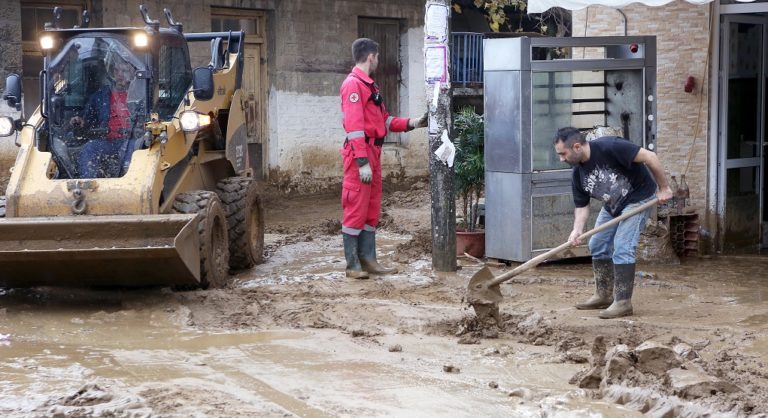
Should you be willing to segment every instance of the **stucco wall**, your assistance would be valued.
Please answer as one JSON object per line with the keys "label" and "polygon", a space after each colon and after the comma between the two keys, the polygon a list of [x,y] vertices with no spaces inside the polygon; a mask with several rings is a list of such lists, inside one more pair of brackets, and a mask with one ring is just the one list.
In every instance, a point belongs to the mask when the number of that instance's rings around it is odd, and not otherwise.
{"label": "stucco wall", "polygon": [[[709,82],[703,79],[708,62],[707,51],[709,40],[708,28],[710,16],[710,6],[698,6],[683,2],[675,2],[663,7],[650,7],[639,5],[632,5],[622,9],[627,17],[627,35],[655,35],[657,39],[657,120],[658,154],[666,169],[671,173],[679,174],[685,171],[689,153],[692,158],[686,177],[690,190],[692,204],[703,214],[706,207],[707,165]],[[585,36],[585,22],[587,36],[624,35],[624,18],[616,9],[594,6],[584,10],[573,12],[573,36]],[[688,75],[696,77],[697,87],[693,93],[686,93],[683,88]],[[700,86],[706,82],[702,97]],[[697,120],[699,128],[694,142]]]}

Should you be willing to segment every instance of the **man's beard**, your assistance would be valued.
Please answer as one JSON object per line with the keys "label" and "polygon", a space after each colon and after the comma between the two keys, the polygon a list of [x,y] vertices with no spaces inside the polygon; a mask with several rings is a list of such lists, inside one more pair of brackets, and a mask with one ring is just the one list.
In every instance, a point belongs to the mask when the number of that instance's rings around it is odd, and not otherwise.
{"label": "man's beard", "polygon": [[571,161],[567,160],[565,161],[569,166],[574,167],[580,164],[576,161]]}

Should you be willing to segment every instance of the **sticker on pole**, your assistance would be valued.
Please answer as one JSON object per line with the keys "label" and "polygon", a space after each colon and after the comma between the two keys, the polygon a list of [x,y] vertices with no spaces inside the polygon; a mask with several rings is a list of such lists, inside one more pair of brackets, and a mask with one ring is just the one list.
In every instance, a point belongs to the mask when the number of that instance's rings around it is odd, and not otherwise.
{"label": "sticker on pole", "polygon": [[425,48],[425,56],[424,60],[425,70],[425,81],[431,84],[437,82],[445,83],[447,80],[447,45],[438,45],[436,46],[430,46]]}
{"label": "sticker on pole", "polygon": [[447,130],[444,130],[441,137],[442,144],[438,148],[435,152],[437,158],[449,167],[453,167],[455,155],[456,150],[454,145],[449,139]]}
{"label": "sticker on pole", "polygon": [[436,3],[430,3],[426,6],[425,21],[425,33],[427,41],[443,42],[447,39],[448,29],[448,22],[450,15],[449,8],[444,5]]}

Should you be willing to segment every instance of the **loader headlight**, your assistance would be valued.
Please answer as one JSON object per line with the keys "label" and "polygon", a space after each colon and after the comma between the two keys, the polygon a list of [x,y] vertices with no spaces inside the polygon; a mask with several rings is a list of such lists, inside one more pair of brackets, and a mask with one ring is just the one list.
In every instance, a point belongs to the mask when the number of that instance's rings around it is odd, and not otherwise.
{"label": "loader headlight", "polygon": [[149,38],[147,34],[142,32],[138,32],[134,34],[133,39],[134,46],[138,48],[144,48],[148,46],[149,42]]}
{"label": "loader headlight", "polygon": [[0,117],[0,137],[6,137],[11,135],[15,131],[15,127],[14,122],[12,118],[7,116],[5,117]]}
{"label": "loader headlight", "polygon": [[40,45],[42,50],[48,50],[53,48],[55,44],[55,40],[53,36],[51,35],[44,35],[40,37]]}
{"label": "loader headlight", "polygon": [[210,116],[205,114],[200,114],[194,111],[189,110],[181,113],[180,118],[180,122],[183,132],[196,132],[201,128],[206,126],[210,124]]}

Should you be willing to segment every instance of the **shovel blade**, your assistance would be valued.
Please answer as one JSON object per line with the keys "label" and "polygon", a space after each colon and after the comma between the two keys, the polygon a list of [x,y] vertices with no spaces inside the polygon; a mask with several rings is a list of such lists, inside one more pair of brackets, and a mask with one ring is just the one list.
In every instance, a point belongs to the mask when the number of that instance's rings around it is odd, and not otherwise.
{"label": "shovel blade", "polygon": [[503,300],[499,285],[488,286],[489,284],[495,277],[490,269],[486,265],[471,277],[467,291],[467,300],[472,306],[481,305],[493,305],[497,304]]}

